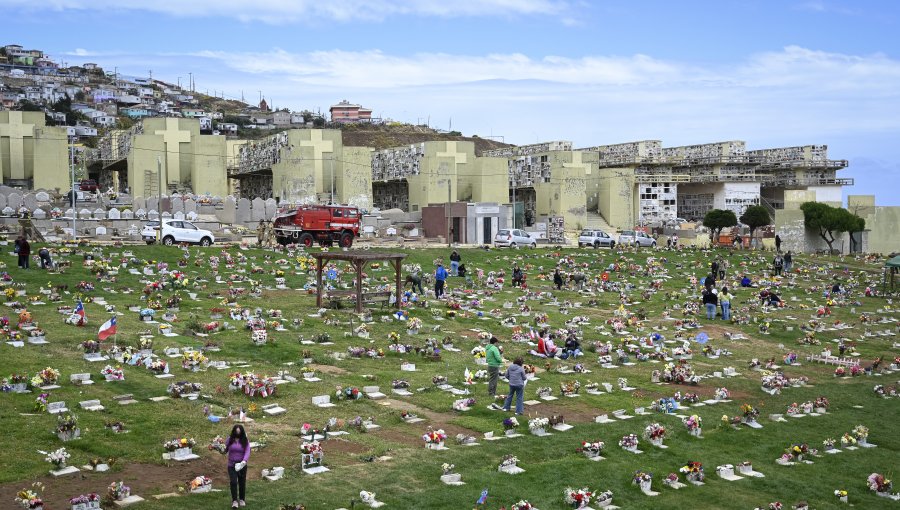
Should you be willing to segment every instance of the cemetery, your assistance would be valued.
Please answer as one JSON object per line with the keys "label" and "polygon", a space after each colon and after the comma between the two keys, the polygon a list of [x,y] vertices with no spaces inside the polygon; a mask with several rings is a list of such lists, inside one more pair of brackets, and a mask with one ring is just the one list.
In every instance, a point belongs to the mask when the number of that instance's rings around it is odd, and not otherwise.
{"label": "cemetery", "polygon": [[[426,508],[630,508],[899,508],[900,502],[891,480],[900,465],[900,437],[892,427],[900,418],[900,294],[885,281],[883,256],[797,254],[787,274],[773,275],[771,251],[718,248],[511,249],[457,248],[468,272],[447,278],[442,298],[432,290],[437,264],[449,267],[450,248],[303,248],[292,245],[263,249],[235,243],[205,248],[128,244],[100,238],[96,228],[89,241],[32,243],[32,253],[47,245],[57,265],[17,269],[11,241],[0,270],[4,309],[0,315],[0,412],[8,438],[0,456],[0,508],[197,510],[230,507],[225,441],[235,424],[243,424],[249,439],[247,508],[273,509]],[[135,198],[129,211],[78,211],[80,223],[135,222],[162,209]],[[521,356],[526,380],[522,416],[501,410],[509,387],[503,371]],[[729,320],[707,318],[701,298],[705,285],[732,294]],[[497,337],[503,361],[495,398],[489,394],[490,338]],[[257,206],[270,218],[267,202],[229,205],[223,224],[244,213],[251,227]],[[178,215],[205,217],[207,212],[180,199]],[[711,261],[727,259],[727,273],[710,275]],[[408,274],[420,276],[426,292],[402,283]],[[513,287],[511,273],[517,265],[528,277]],[[567,278],[559,291],[552,280],[557,268]],[[34,208],[52,200],[40,195]]]}

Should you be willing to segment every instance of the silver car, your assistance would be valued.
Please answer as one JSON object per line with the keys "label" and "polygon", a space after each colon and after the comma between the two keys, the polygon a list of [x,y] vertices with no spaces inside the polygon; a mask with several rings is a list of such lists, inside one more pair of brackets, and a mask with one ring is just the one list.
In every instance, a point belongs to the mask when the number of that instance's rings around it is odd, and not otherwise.
{"label": "silver car", "polygon": [[625,246],[654,247],[656,246],[656,241],[646,233],[641,231],[627,230],[623,230],[619,236],[618,244]]}
{"label": "silver car", "polygon": [[530,237],[527,233],[519,229],[502,229],[495,235],[494,242],[494,246],[499,247],[505,247],[516,248],[520,246],[528,246],[532,248],[536,248],[536,241]]}
{"label": "silver car", "polygon": [[588,246],[593,246],[594,248],[598,248],[602,246],[612,248],[616,245],[616,241],[605,232],[601,230],[583,230],[578,239],[578,243],[579,247]]}

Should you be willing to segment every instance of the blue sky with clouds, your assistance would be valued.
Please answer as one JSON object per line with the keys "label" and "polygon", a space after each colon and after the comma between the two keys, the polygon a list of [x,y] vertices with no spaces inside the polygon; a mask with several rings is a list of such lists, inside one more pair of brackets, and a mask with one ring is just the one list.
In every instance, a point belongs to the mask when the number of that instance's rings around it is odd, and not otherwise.
{"label": "blue sky with clouds", "polygon": [[826,143],[833,159],[849,159],[852,165],[840,175],[857,179],[850,193],[875,194],[880,205],[900,205],[900,36],[900,2],[885,0],[658,1],[518,0],[255,0],[0,0],[5,20],[2,42],[43,49],[56,59],[72,63],[94,62],[126,74],[146,76],[152,68],[153,77],[184,84],[192,72],[198,90],[257,101],[260,92],[276,107],[323,109],[343,98],[371,107],[378,116],[454,129],[519,144],[561,139],[583,146],[658,138],[667,146],[741,139],[751,148]]}

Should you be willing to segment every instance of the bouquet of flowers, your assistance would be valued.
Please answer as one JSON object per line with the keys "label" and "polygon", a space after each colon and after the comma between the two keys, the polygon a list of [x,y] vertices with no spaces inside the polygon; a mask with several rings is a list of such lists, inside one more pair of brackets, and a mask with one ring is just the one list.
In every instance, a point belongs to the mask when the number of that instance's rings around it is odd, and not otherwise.
{"label": "bouquet of flowers", "polygon": [[446,440],[447,436],[443,429],[438,429],[436,430],[429,428],[426,432],[422,437],[426,444],[441,444]]}
{"label": "bouquet of flowers", "polygon": [[226,441],[221,435],[217,435],[211,441],[208,445],[208,449],[212,451],[216,451],[221,454],[225,454],[227,452]]}
{"label": "bouquet of flowers", "polygon": [[71,456],[64,447],[56,450],[50,453],[45,457],[45,461],[50,463],[58,469],[63,469],[66,465],[67,461]]}
{"label": "bouquet of flowers", "polygon": [[197,492],[206,488],[207,487],[211,487],[212,481],[209,477],[200,475],[194,478],[189,482],[189,489],[194,492]]}
{"label": "bouquet of flowers", "polygon": [[534,510],[534,505],[523,499],[518,502],[513,504],[509,506],[509,510]]}
{"label": "bouquet of flowers", "polygon": [[439,375],[437,375],[432,377],[432,383],[437,386],[439,386],[447,383],[447,380],[445,376]]}
{"label": "bouquet of flowers", "polygon": [[124,380],[124,370],[120,367],[112,367],[111,365],[107,365],[101,370],[100,374],[104,376],[108,380]]}
{"label": "bouquet of flowers", "polygon": [[839,366],[835,369],[834,373],[834,377],[844,377],[846,374],[846,370],[843,366]]}
{"label": "bouquet of flowers", "polygon": [[740,408],[744,416],[744,420],[748,422],[754,422],[759,415],[759,411],[750,404],[742,404]]}
{"label": "bouquet of flowers", "polygon": [[641,471],[636,471],[633,476],[632,481],[633,484],[640,485],[644,483],[648,483],[652,481],[652,473],[649,473]]}
{"label": "bouquet of flowers", "polygon": [[63,434],[70,433],[74,432],[77,428],[78,418],[74,415],[68,414],[64,416],[60,415],[57,416],[57,425],[56,430],[58,434]]}
{"label": "bouquet of flowers", "polygon": [[43,508],[43,501],[40,495],[40,491],[44,488],[40,482],[32,484],[32,488],[20,490],[17,494],[15,500],[22,508],[33,510]]}
{"label": "bouquet of flowers", "polygon": [[701,429],[702,425],[702,418],[698,415],[692,415],[683,419],[683,422],[689,432]]}
{"label": "bouquet of flowers", "polygon": [[392,383],[392,388],[395,389],[407,389],[410,387],[410,383],[408,381],[404,380],[393,380]]}
{"label": "bouquet of flowers", "polygon": [[590,502],[593,494],[587,487],[579,489],[566,488],[564,491],[564,501],[568,504],[577,509],[580,508],[586,508]]}
{"label": "bouquet of flowers", "polygon": [[321,454],[323,450],[319,442],[315,441],[309,442],[305,441],[301,443],[300,450],[301,454],[310,455]]}
{"label": "bouquet of flowers", "polygon": [[356,400],[362,398],[363,394],[357,387],[350,387],[344,388],[337,385],[335,393],[337,400]]}
{"label": "bouquet of flowers", "polygon": [[183,381],[180,382],[172,383],[167,387],[167,392],[174,398],[181,398],[183,395],[196,393],[202,390],[202,383],[194,383]]}
{"label": "bouquet of flowers", "polygon": [[113,482],[109,485],[107,490],[107,494],[109,498],[115,501],[119,501],[127,498],[130,496],[131,490],[129,486],[125,485],[123,481],[119,481],[117,482]]}
{"label": "bouquet of flowers", "polygon": [[878,493],[889,493],[892,489],[892,481],[885,478],[882,474],[876,473],[872,473],[867,478],[867,485],[871,491]]}
{"label": "bouquet of flowers", "polygon": [[195,370],[207,364],[209,360],[201,351],[189,351],[182,354],[182,365],[184,369]]}
{"label": "bouquet of flowers", "polygon": [[192,448],[197,442],[192,438],[188,438],[185,437],[181,438],[176,438],[165,442],[163,446],[166,451],[172,452],[178,449],[183,448]]}
{"label": "bouquet of flowers", "polygon": [[514,417],[507,417],[502,422],[504,429],[508,431],[513,430],[519,426],[518,420]]}
{"label": "bouquet of flowers", "polygon": [[457,400],[453,403],[452,408],[457,411],[464,411],[474,406],[476,402],[475,398],[466,398]]}
{"label": "bouquet of flowers", "polygon": [[157,374],[163,374],[168,373],[168,365],[166,360],[160,359],[155,359],[146,365],[147,369]]}
{"label": "bouquet of flowers", "polygon": [[577,449],[578,452],[584,454],[588,456],[595,456],[600,455],[605,447],[605,443],[601,441],[583,441],[580,448]]}
{"label": "bouquet of flowers", "polygon": [[85,340],[81,345],[83,349],[85,354],[89,354],[98,353],[100,350],[100,343],[95,340]]}
{"label": "bouquet of flowers", "polygon": [[788,449],[788,453],[793,457],[798,460],[802,460],[803,456],[809,452],[808,445],[805,443],[797,443],[799,444],[794,444]]}
{"label": "bouquet of flowers", "polygon": [[83,504],[99,502],[101,497],[95,493],[91,493],[86,495],[83,494],[69,499],[69,504],[72,505],[83,505]]}
{"label": "bouquet of flowers", "polygon": [[412,317],[407,322],[407,329],[412,331],[416,331],[422,327],[423,323],[421,319],[417,317]]}
{"label": "bouquet of flowers", "polygon": [[835,446],[837,442],[834,438],[828,438],[824,440],[823,441],[823,446],[826,451],[835,449]]}
{"label": "bouquet of flowers", "polygon": [[619,442],[619,446],[627,450],[632,450],[636,449],[639,443],[638,437],[634,434],[627,434],[621,438]]}
{"label": "bouquet of flowers", "polygon": [[658,423],[652,423],[645,428],[644,429],[644,439],[645,439],[651,442],[656,441],[662,441],[666,436],[666,428]]}
{"label": "bouquet of flowers", "polygon": [[503,457],[499,466],[501,469],[516,466],[519,460],[514,455],[508,454]]}
{"label": "bouquet of flowers", "polygon": [[536,418],[530,419],[528,424],[529,430],[533,433],[538,431],[543,430],[549,425],[549,420],[546,418],[541,418],[540,417]]}
{"label": "bouquet of flowers", "polygon": [[50,367],[47,367],[36,374],[31,381],[32,386],[36,386],[53,385],[57,383],[61,373],[57,370]]}
{"label": "bouquet of flowers", "polygon": [[841,489],[839,489],[834,491],[834,496],[838,498],[840,500],[846,502],[846,498],[848,497],[848,491]]}
{"label": "bouquet of flowers", "polygon": [[842,436],[840,441],[842,446],[846,447],[847,446],[854,446],[857,444],[857,440],[854,436],[849,433],[844,433]]}
{"label": "bouquet of flowers", "polygon": [[730,395],[730,393],[728,389],[723,387],[721,388],[717,388],[715,391],[715,399],[718,400],[725,400],[729,399]]}
{"label": "bouquet of flowers", "polygon": [[863,443],[867,438],[869,434],[869,430],[866,426],[862,425],[857,425],[851,432],[853,436],[857,439],[858,442]]}
{"label": "bouquet of flowers", "polygon": [[704,480],[705,476],[703,468],[702,463],[694,461],[688,461],[679,471],[685,474],[686,479],[693,482],[701,482]]}
{"label": "bouquet of flowers", "polygon": [[560,390],[562,395],[567,396],[573,395],[577,395],[581,386],[580,381],[569,381],[560,383]]}

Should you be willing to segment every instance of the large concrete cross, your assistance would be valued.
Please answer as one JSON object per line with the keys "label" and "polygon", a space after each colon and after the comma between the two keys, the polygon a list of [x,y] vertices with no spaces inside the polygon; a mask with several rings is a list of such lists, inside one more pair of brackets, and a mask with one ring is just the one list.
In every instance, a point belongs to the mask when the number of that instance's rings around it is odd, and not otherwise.
{"label": "large concrete cross", "polygon": [[467,163],[467,154],[463,152],[459,152],[457,146],[457,142],[453,141],[446,142],[447,146],[447,152],[440,152],[436,153],[436,157],[453,157],[456,165]]}
{"label": "large concrete cross", "polygon": [[171,177],[174,174],[176,182],[181,182],[182,178],[180,164],[180,143],[189,143],[191,140],[191,132],[180,130],[177,118],[166,118],[166,126],[165,130],[156,130],[154,134],[163,136],[166,153],[166,167],[164,171],[163,188],[159,194],[165,193],[165,189],[168,184]]}
{"label": "large concrete cross", "polygon": [[[9,146],[10,174],[11,179],[21,180],[26,178],[25,171],[26,165],[25,156],[24,141],[26,137],[34,137],[34,124],[25,124],[23,120],[23,112],[17,111],[9,111],[8,124],[0,124],[0,138],[5,137],[9,137]],[[0,153],[0,161],[2,161],[2,153]],[[2,175],[0,175],[0,180],[2,180]]]}
{"label": "large concrete cross", "polygon": [[[324,153],[334,153],[334,145],[332,141],[323,139],[323,131],[319,129],[314,129],[310,131],[310,140],[299,142],[301,147],[313,147],[314,155],[315,182],[320,184],[322,189],[331,189],[331,182],[326,184],[324,181],[323,165],[324,161],[323,157]],[[333,173],[334,169],[332,161],[331,170]],[[334,180],[334,175],[330,177]]]}

